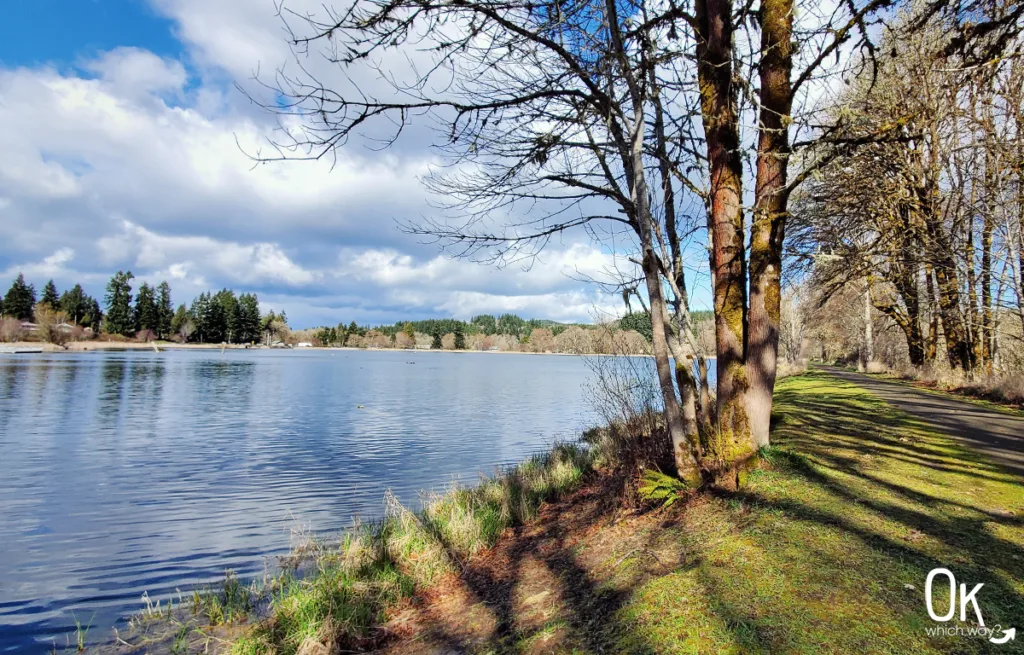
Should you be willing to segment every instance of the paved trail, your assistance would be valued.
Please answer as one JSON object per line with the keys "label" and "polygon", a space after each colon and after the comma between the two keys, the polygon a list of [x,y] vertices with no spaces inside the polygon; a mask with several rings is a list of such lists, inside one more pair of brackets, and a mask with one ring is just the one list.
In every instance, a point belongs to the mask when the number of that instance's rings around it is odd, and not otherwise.
{"label": "paved trail", "polygon": [[984,453],[994,462],[1005,468],[1009,472],[1024,479],[1024,418],[988,409],[969,402],[946,396],[915,389],[905,385],[831,367],[820,367],[829,373],[867,389],[888,403],[913,416],[922,420]]}

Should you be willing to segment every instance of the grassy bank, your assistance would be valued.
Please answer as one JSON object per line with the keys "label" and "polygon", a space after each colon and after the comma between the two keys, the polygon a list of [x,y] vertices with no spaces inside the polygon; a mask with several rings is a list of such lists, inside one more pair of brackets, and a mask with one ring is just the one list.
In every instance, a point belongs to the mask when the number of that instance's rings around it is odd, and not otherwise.
{"label": "grassy bank", "polygon": [[[272,653],[327,654],[374,647],[392,655],[419,653],[947,653],[1024,652],[1020,641],[997,647],[978,637],[930,636],[923,589],[928,571],[945,566],[970,587],[986,583],[978,598],[987,626],[1024,627],[1024,487],[961,446],[896,412],[864,391],[818,372],[782,380],[777,393],[773,445],[741,493],[697,495],[659,510],[625,510],[615,495],[621,484],[605,472],[610,450],[562,446],[547,457],[528,461],[506,477],[435,500],[420,514],[392,504],[386,521],[354,530],[340,545],[315,545],[295,561],[305,564],[258,590],[225,589],[190,609],[201,617],[257,613],[266,617],[232,632],[216,634],[199,618],[176,652],[219,649],[241,654]],[[936,606],[946,600],[938,584]]]}

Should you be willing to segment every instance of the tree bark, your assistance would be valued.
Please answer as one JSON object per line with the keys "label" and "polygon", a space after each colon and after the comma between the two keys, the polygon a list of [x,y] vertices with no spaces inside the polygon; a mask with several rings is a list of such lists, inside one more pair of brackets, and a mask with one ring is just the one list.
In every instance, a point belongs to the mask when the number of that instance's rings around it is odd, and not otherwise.
{"label": "tree bark", "polygon": [[864,366],[866,370],[874,357],[873,328],[871,311],[872,307],[870,283],[868,283],[865,290],[865,341]]}
{"label": "tree bark", "polygon": [[[754,455],[756,449],[747,412],[746,395],[750,385],[745,366],[746,324],[746,269],[742,206],[742,167],[739,151],[738,117],[735,99],[736,89],[732,82],[732,43],[733,27],[732,4],[730,0],[697,0],[695,7],[698,26],[697,43],[698,78],[710,176],[710,200],[709,219],[711,223],[713,288],[716,329],[718,452],[726,472],[733,471]],[[730,483],[738,486],[742,481],[738,473]],[[730,484],[725,474],[718,482]]]}
{"label": "tree bark", "polygon": [[[926,340],[923,361],[922,363],[933,363],[937,355],[938,333],[939,332],[937,302],[935,293],[934,274],[933,268],[930,263],[926,263],[925,268],[925,274],[927,301],[929,312],[929,317],[928,332]],[[915,366],[921,365],[921,363],[916,363]]]}
{"label": "tree bark", "polygon": [[777,364],[781,307],[781,277],[782,253],[788,205],[786,186],[790,150],[788,136],[792,97],[791,89],[793,0],[761,0],[761,37],[759,136],[750,254],[750,298],[747,364],[749,383],[747,406],[752,438],[758,447],[768,445],[770,421]]}
{"label": "tree bark", "polygon": [[643,256],[642,265],[649,297],[649,304],[652,327],[652,346],[664,407],[665,422],[673,444],[673,453],[679,477],[693,488],[699,486],[702,480],[700,469],[688,437],[684,419],[674,385],[665,325],[666,306],[660,277],[661,273],[653,242],[653,227],[643,161],[644,122],[642,111],[636,111],[632,148],[632,182],[631,199],[636,210],[636,218]]}

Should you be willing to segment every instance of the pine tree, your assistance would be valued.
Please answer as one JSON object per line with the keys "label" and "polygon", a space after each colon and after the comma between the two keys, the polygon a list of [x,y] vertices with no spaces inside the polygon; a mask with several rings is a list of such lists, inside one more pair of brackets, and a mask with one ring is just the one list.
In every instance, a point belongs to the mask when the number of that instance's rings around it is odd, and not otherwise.
{"label": "pine tree", "polygon": [[118,271],[112,278],[106,288],[106,295],[105,300],[107,305],[106,328],[107,333],[129,336],[134,333],[135,323],[131,304],[132,298],[130,281],[135,278],[131,272]]}
{"label": "pine tree", "polygon": [[457,350],[464,350],[466,346],[464,328],[462,323],[458,322],[455,326],[454,331],[454,348]]}
{"label": "pine tree", "polygon": [[441,331],[436,328],[432,335],[431,349],[441,349],[443,348]]}
{"label": "pine tree", "polygon": [[30,321],[33,317],[33,309],[36,299],[34,285],[26,284],[23,274],[19,273],[4,298],[3,304],[5,315],[25,321]]}
{"label": "pine tree", "polygon": [[99,303],[96,299],[90,296],[86,296],[86,304],[88,308],[86,315],[82,320],[82,325],[90,327],[94,330],[98,330],[104,316]]}
{"label": "pine tree", "polygon": [[73,288],[63,293],[59,303],[61,309],[66,315],[68,320],[72,321],[75,325],[84,323],[90,308],[90,303],[91,299],[86,295],[80,284],[76,284]]}
{"label": "pine tree", "polygon": [[59,295],[54,282],[51,278],[47,283],[44,288],[43,294],[39,302],[55,310],[59,309],[60,303]]}
{"label": "pine tree", "polygon": [[151,286],[144,282],[139,288],[136,298],[135,313],[135,325],[136,331],[149,331],[156,333],[159,328],[159,318],[153,290]]}
{"label": "pine tree", "polygon": [[222,335],[222,342],[235,343],[239,342],[240,325],[239,322],[239,303],[233,291],[228,289],[223,289],[214,296],[214,301],[220,308],[219,312],[222,317],[223,324]]}
{"label": "pine tree", "polygon": [[157,289],[157,296],[156,305],[158,321],[157,333],[160,338],[166,339],[173,335],[173,331],[170,326],[174,316],[174,309],[171,297],[170,285],[165,281],[162,281]]}
{"label": "pine tree", "polygon": [[240,343],[254,343],[260,339],[261,327],[260,313],[259,309],[258,298],[256,294],[242,294],[238,300],[238,313],[237,326],[238,332],[237,341]]}
{"label": "pine tree", "polygon": [[224,307],[217,299],[207,292],[199,295],[193,302],[191,313],[196,324],[196,332],[199,342],[208,343],[224,343],[228,329]]}
{"label": "pine tree", "polygon": [[205,340],[205,325],[204,320],[207,313],[206,307],[209,302],[208,294],[204,292],[194,298],[189,312],[194,322],[194,333],[196,340],[202,344]]}

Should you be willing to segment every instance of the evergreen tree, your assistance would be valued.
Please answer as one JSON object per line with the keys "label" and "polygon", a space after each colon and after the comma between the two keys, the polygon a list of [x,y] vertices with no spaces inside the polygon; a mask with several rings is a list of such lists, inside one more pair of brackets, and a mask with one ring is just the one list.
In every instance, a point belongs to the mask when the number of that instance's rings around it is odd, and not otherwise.
{"label": "evergreen tree", "polygon": [[131,303],[132,299],[130,281],[135,278],[131,272],[118,271],[111,279],[106,288],[106,295],[105,300],[107,305],[106,326],[107,333],[118,334],[129,336],[134,332],[135,324]]}
{"label": "evergreen tree", "polygon": [[144,282],[139,288],[136,298],[135,311],[135,327],[136,331],[152,331],[155,335],[159,328],[159,318],[154,293],[152,287]]}
{"label": "evergreen tree", "polygon": [[88,309],[86,314],[81,323],[84,326],[90,327],[94,330],[98,330],[102,321],[104,316],[99,303],[96,299],[90,296],[86,296],[86,302]]}
{"label": "evergreen tree", "polygon": [[91,307],[91,299],[85,293],[80,284],[76,284],[73,288],[63,293],[60,299],[59,304],[62,311],[66,314],[67,318],[75,324],[82,324],[86,322],[87,316]]}
{"label": "evergreen tree", "polygon": [[237,343],[254,343],[260,339],[261,323],[257,294],[242,294],[238,299],[237,334],[236,339]]}
{"label": "evergreen tree", "polygon": [[207,307],[209,304],[209,294],[205,293],[199,294],[193,301],[189,311],[194,323],[194,335],[197,341],[201,343],[206,342],[206,319],[208,314]]}
{"label": "evergreen tree", "polygon": [[515,314],[507,313],[501,315],[497,320],[497,333],[514,336],[518,339],[526,332],[526,321]]}
{"label": "evergreen tree", "polygon": [[182,329],[186,324],[188,322],[192,322],[194,328],[194,322],[187,307],[182,302],[174,313],[170,323],[170,335],[181,335],[187,338],[188,335],[182,334]]}
{"label": "evergreen tree", "polygon": [[455,327],[454,332],[454,348],[457,350],[464,350],[466,347],[464,327],[462,323],[458,322]]}
{"label": "evergreen tree", "polygon": [[3,304],[5,315],[25,321],[32,320],[33,310],[36,300],[34,285],[26,284],[23,274],[19,273],[4,298]]}
{"label": "evergreen tree", "polygon": [[223,289],[214,296],[214,301],[220,308],[220,313],[223,317],[222,341],[229,343],[238,343],[240,331],[239,316],[239,303],[233,291],[228,289]]}
{"label": "evergreen tree", "polygon": [[43,294],[39,302],[55,310],[59,309],[60,303],[59,295],[54,282],[51,278],[44,287]]}
{"label": "evergreen tree", "polygon": [[432,336],[431,349],[441,349],[443,348],[441,331],[438,329],[433,332]]}
{"label": "evergreen tree", "polygon": [[174,317],[174,309],[171,298],[170,286],[166,281],[162,281],[157,289],[157,294],[156,307],[158,320],[156,332],[160,338],[166,339],[173,335],[174,331],[171,328],[171,324]]}
{"label": "evergreen tree", "polygon": [[623,330],[633,330],[644,336],[649,342],[652,340],[653,332],[650,314],[647,312],[631,312],[623,316],[619,321],[619,327]]}
{"label": "evergreen tree", "polygon": [[196,331],[199,341],[205,343],[222,343],[226,341],[228,334],[228,326],[225,305],[219,297],[220,293],[213,297],[209,292],[200,294],[193,303],[192,312],[196,325]]}
{"label": "evergreen tree", "polygon": [[479,328],[484,335],[492,335],[496,333],[497,329],[497,319],[492,315],[479,315],[471,318],[471,324]]}

